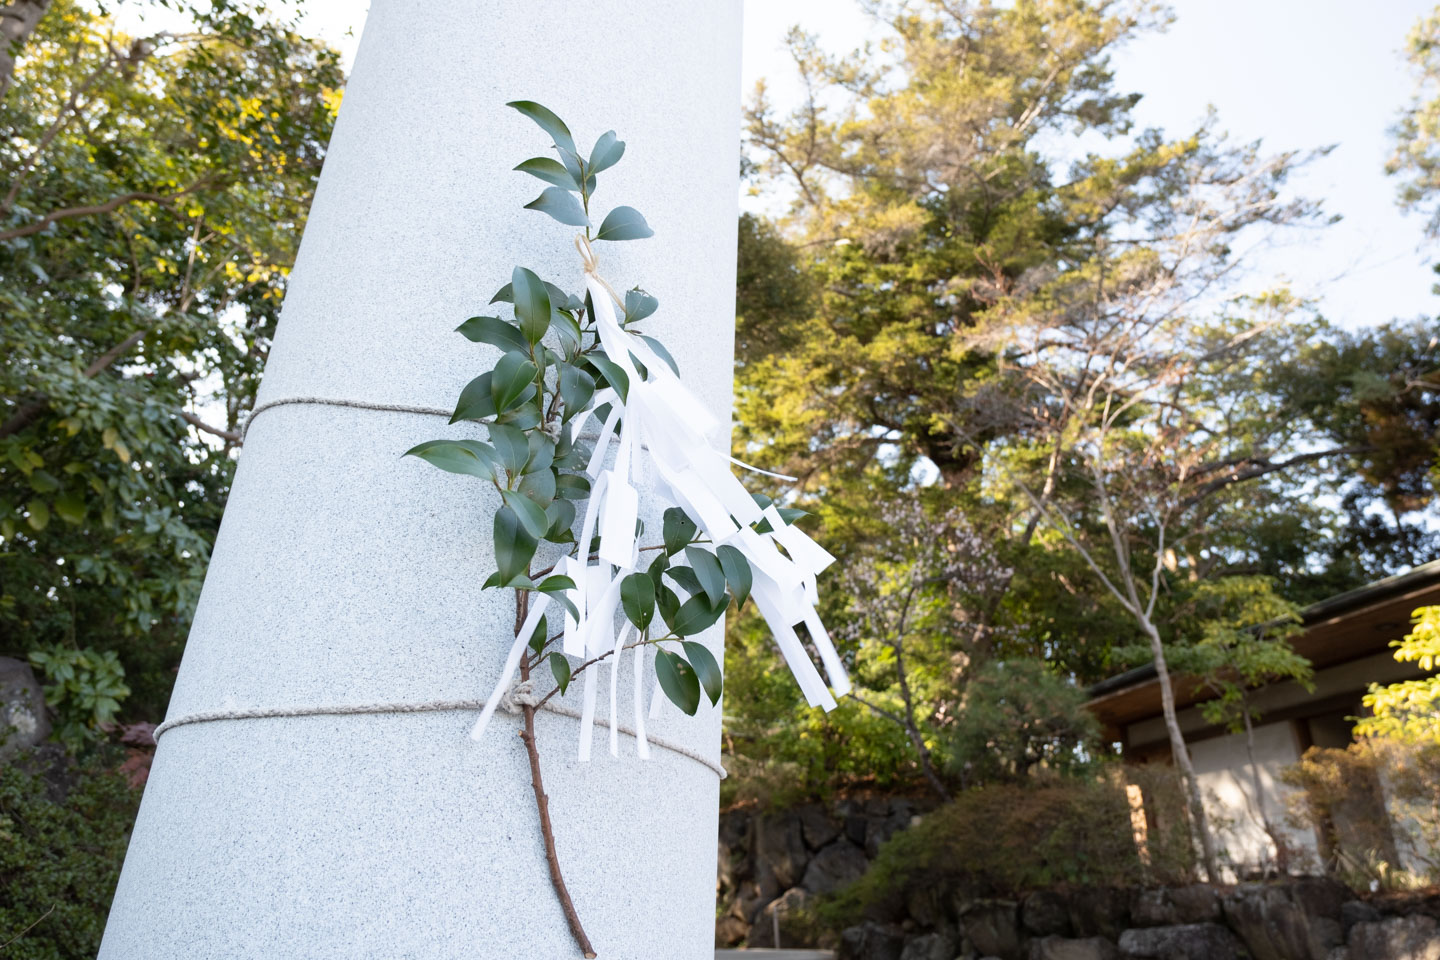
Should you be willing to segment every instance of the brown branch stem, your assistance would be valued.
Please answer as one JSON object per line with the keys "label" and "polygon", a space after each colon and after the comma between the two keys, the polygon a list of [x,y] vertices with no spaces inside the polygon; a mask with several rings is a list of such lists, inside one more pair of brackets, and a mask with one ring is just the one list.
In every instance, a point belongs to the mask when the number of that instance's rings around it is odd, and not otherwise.
{"label": "brown branch stem", "polygon": [[[584,930],[566,885],[559,863],[548,806],[548,797],[544,789],[535,732],[535,705],[524,705],[522,709],[524,725],[519,735],[525,746],[528,758],[544,847],[551,881],[573,936],[586,960],[593,960],[597,955]],[[514,630],[518,633],[528,612],[528,595],[526,591],[516,590],[516,621]],[[521,682],[529,680],[530,667],[527,657],[521,659]]]}

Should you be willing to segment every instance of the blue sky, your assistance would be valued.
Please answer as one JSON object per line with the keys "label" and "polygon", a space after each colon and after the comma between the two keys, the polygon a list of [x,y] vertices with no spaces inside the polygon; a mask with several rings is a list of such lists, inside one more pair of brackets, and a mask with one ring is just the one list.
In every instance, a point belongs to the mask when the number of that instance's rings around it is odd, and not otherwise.
{"label": "blue sky", "polygon": [[[1419,216],[1403,216],[1394,205],[1394,182],[1383,175],[1390,125],[1410,95],[1413,82],[1400,53],[1406,31],[1431,5],[1423,0],[1177,0],[1171,4],[1177,18],[1167,32],[1142,36],[1115,55],[1119,88],[1146,94],[1137,111],[1140,123],[1182,133],[1198,124],[1211,104],[1218,110],[1219,128],[1240,140],[1262,139],[1269,150],[1307,149],[1332,144],[1337,148],[1294,181],[1297,192],[1323,201],[1327,210],[1344,218],[1334,226],[1273,237],[1250,257],[1251,267],[1241,282],[1253,290],[1287,282],[1295,293],[1318,300],[1325,315],[1342,326],[1440,313],[1440,298],[1432,293],[1431,259],[1440,259],[1440,244],[1427,245]],[[776,105],[786,106],[798,99],[798,88],[781,42],[787,29],[797,23],[817,33],[830,52],[845,53],[879,33],[854,0],[745,0],[744,84],[747,93],[761,76],[769,80]],[[363,0],[306,0],[310,27],[353,56],[367,6]],[[772,200],[747,200],[747,208],[775,206]]]}

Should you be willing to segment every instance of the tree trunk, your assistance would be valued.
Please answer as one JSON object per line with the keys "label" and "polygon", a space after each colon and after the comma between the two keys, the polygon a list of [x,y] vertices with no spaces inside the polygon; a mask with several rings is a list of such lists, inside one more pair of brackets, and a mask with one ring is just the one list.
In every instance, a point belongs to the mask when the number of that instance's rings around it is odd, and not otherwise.
{"label": "tree trunk", "polygon": [[12,83],[16,56],[24,43],[33,32],[39,21],[49,7],[51,0],[16,0],[0,10],[0,101],[4,98]]}
{"label": "tree trunk", "polygon": [[1149,638],[1161,691],[1164,718],[1176,766],[1181,772],[1187,796],[1192,830],[1199,842],[1207,881],[1213,883],[1219,882],[1218,860],[1197,778],[1178,722],[1174,700],[1173,687],[1164,654],[1163,643],[1155,626],[1145,616],[1142,620],[1142,626]]}

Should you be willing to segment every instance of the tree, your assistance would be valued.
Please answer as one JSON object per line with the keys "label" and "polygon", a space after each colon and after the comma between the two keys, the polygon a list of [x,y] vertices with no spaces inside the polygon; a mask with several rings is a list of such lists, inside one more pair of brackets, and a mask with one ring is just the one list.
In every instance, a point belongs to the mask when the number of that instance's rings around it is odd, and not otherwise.
{"label": "tree", "polygon": [[1297,632],[1300,618],[1297,606],[1278,595],[1268,577],[1233,576],[1196,586],[1189,606],[1204,628],[1201,637],[1192,646],[1175,650],[1172,658],[1179,669],[1202,680],[1218,696],[1200,705],[1207,722],[1225,726],[1232,734],[1243,734],[1255,797],[1256,817],[1274,847],[1276,869],[1283,875],[1289,871],[1289,848],[1270,813],[1255,751],[1254,723],[1260,717],[1253,698],[1255,689],[1282,680],[1292,680],[1311,690],[1312,664],[1294,650],[1288,639]]}
{"label": "tree", "polygon": [[[41,666],[63,662],[56,648],[118,655],[137,710],[152,717],[163,709],[234,465],[241,415],[250,406],[334,116],[342,77],[337,54],[255,9],[227,4],[186,6],[195,24],[190,32],[124,36],[107,16],[73,0],[56,0],[20,49],[12,85],[0,106],[0,313],[0,538],[0,621],[10,654],[42,653]],[[89,726],[108,720],[115,704],[97,702]]]}
{"label": "tree", "polygon": [[[1370,714],[1360,719],[1355,728],[1357,736],[1393,739],[1408,743],[1440,744],[1440,673],[1423,678],[1387,685],[1371,684],[1363,702]],[[1392,643],[1397,661],[1415,663],[1424,671],[1434,671],[1440,662],[1440,607],[1430,606],[1417,609],[1412,616],[1413,628],[1405,637]]]}
{"label": "tree", "polygon": [[1406,55],[1416,79],[1416,90],[1410,103],[1391,131],[1394,150],[1385,167],[1387,173],[1402,177],[1398,198],[1403,209],[1423,211],[1427,217],[1427,231],[1433,237],[1440,234],[1440,209],[1433,202],[1440,185],[1440,7],[1416,22],[1406,39]]}

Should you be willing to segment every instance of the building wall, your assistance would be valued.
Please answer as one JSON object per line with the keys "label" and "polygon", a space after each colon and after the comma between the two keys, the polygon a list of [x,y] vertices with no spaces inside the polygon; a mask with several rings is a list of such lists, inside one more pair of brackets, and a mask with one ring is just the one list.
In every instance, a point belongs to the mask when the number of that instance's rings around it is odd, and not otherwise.
{"label": "building wall", "polygon": [[1286,799],[1292,791],[1279,780],[1280,769],[1299,760],[1302,750],[1289,721],[1260,725],[1254,729],[1256,762],[1261,788],[1257,796],[1243,734],[1214,737],[1193,744],[1191,753],[1213,831],[1223,849],[1228,871],[1234,880],[1274,863],[1274,848],[1263,826],[1260,802],[1264,802],[1264,812],[1292,853],[1319,859],[1314,831],[1293,829],[1285,823]]}

